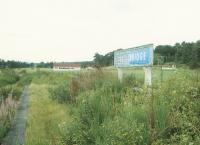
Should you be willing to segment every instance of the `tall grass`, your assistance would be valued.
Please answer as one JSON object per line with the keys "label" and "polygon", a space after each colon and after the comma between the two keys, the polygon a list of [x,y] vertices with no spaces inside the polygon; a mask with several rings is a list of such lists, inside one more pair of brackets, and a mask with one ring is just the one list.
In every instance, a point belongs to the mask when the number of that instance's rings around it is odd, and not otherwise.
{"label": "tall grass", "polygon": [[1,142],[3,138],[6,134],[11,126],[12,121],[14,117],[15,111],[17,107],[18,103],[19,102],[15,100],[11,97],[7,97],[4,101],[1,102],[0,107],[0,142]]}
{"label": "tall grass", "polygon": [[[71,118],[68,111],[68,107],[64,104],[60,104],[56,101],[54,101],[50,99],[50,95],[48,91],[50,81],[52,76],[57,75],[58,79],[63,74],[57,74],[47,73],[47,75],[42,75],[42,77],[37,78],[39,77],[34,78],[31,84],[29,89],[30,91],[29,96],[30,100],[29,105],[30,103],[28,114],[28,118],[26,131],[25,136],[25,144],[28,145],[57,145],[62,144],[61,139],[62,135],[66,134],[62,130],[62,126],[68,124],[71,120]],[[54,78],[54,81],[56,81],[56,78]]]}
{"label": "tall grass", "polygon": [[5,137],[9,130],[13,121],[16,110],[18,105],[17,105],[20,99],[24,86],[30,84],[32,80],[36,75],[36,73],[27,73],[27,71],[25,70],[4,69],[3,69],[1,69],[0,72],[0,144],[2,141],[3,137]]}
{"label": "tall grass", "polygon": [[[152,93],[153,100],[148,98],[148,89],[143,84],[143,76],[138,77],[140,70],[135,71],[139,73],[126,73],[123,81],[121,84],[116,78],[116,72],[105,70],[77,74],[67,83],[65,88],[67,93],[62,93],[74,99],[72,108],[76,110],[73,114],[74,118],[75,118],[71,124],[63,127],[64,132],[67,132],[62,137],[64,143],[68,145],[76,144],[87,145],[104,145],[111,144],[115,145],[140,144],[198,144],[200,140],[199,115],[200,90],[199,83],[194,76],[194,71],[186,70],[165,71],[164,73],[163,84],[159,80],[160,76],[154,76],[153,80]],[[158,75],[160,74],[159,70],[152,70]],[[59,97],[63,97],[58,93],[54,92]],[[62,91],[62,87],[56,89]],[[68,105],[72,102],[68,101]]]}

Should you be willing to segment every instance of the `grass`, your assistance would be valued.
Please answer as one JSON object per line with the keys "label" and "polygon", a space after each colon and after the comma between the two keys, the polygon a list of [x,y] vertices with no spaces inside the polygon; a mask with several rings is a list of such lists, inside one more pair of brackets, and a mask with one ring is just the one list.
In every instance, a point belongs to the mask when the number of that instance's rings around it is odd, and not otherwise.
{"label": "grass", "polygon": [[177,70],[163,70],[163,81],[161,86],[161,72],[159,68],[153,68],[153,82],[151,99],[147,96],[147,88],[143,85],[144,79],[144,74],[142,69],[124,69],[124,79],[122,84],[117,81],[117,73],[116,69],[105,69],[88,74],[79,74],[76,79],[76,84],[72,83],[68,84],[78,88],[79,92],[75,95],[76,100],[75,111],[76,120],[71,124],[66,125],[66,135],[63,136],[63,142],[67,145],[79,144],[84,145],[105,145],[109,144],[118,145],[147,144],[199,144],[199,122],[198,124],[199,116],[198,105],[200,93],[199,82],[197,78],[197,72],[192,70],[179,69]]}
{"label": "grass", "polygon": [[14,117],[15,111],[18,105],[18,101],[17,101],[13,99],[11,98],[13,97],[8,97],[4,100],[6,101],[1,102],[0,105],[0,143],[2,139],[5,135],[6,135],[11,126],[11,123]]}
{"label": "grass", "polygon": [[[31,83],[29,95],[30,99],[27,126],[25,136],[25,145],[57,145],[64,144],[71,145],[75,144],[86,145],[104,145],[111,144],[115,145],[148,144],[199,144],[199,138],[199,99],[200,94],[199,79],[199,71],[182,69],[172,70],[163,70],[163,80],[161,86],[161,72],[160,68],[152,68],[152,83],[153,81],[152,91],[154,99],[150,102],[147,96],[147,91],[144,85],[144,72],[142,68],[127,68],[123,69],[124,77],[123,83],[119,83],[117,79],[117,70],[114,68],[104,68],[101,70],[84,71],[69,73],[71,72],[54,72],[46,70],[37,70],[34,72],[22,71],[18,72],[27,74],[19,81],[23,84]],[[53,101],[52,96],[51,88],[58,88],[53,91],[56,97]],[[73,101],[66,99],[66,97],[73,98]],[[152,121],[153,123],[152,127],[149,126]],[[149,112],[149,107],[151,107],[152,111]],[[59,97],[62,100],[59,102]]]}
{"label": "grass", "polygon": [[25,143],[27,145],[57,145],[61,144],[60,135],[61,137],[62,132],[59,127],[62,124],[69,123],[71,120],[71,118],[68,111],[68,107],[64,104],[60,104],[55,101],[52,101],[49,97],[48,89],[48,85],[44,84],[33,84],[33,82],[30,86],[30,95],[29,93],[30,101],[30,106],[29,106],[27,127],[25,135],[26,138]]}
{"label": "grass", "polygon": [[19,73],[18,73],[12,69],[0,69],[0,142],[1,144],[2,140],[7,134],[10,129],[12,123],[14,118],[15,112],[16,109],[18,105],[17,105],[21,95],[23,89],[23,85],[21,85],[19,84],[20,80],[20,76]]}
{"label": "grass", "polygon": [[[138,78],[140,79],[144,79],[144,71],[142,67],[134,67],[132,68],[121,68],[123,71],[123,75],[126,76],[132,74]],[[158,79],[160,82],[161,76],[161,68],[159,67],[152,67],[152,77],[153,81],[157,81]],[[163,80],[165,80],[175,73],[178,70],[174,69],[169,70],[171,69],[167,70],[163,70]],[[117,70],[116,68],[108,69],[104,68],[104,72],[112,72],[117,78]],[[185,68],[184,71],[186,71]]]}

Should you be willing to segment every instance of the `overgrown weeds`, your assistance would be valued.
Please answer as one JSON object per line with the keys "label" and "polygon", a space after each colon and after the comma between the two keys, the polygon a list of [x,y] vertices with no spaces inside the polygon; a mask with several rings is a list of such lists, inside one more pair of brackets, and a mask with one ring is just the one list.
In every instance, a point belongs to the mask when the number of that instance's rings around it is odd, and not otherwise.
{"label": "overgrown weeds", "polygon": [[15,111],[17,107],[18,101],[14,100],[12,97],[8,97],[3,101],[1,102],[0,107],[0,119],[1,117],[0,122],[0,143],[2,139],[8,131],[11,126],[12,121],[14,117]]}
{"label": "overgrown weeds", "polygon": [[1,142],[3,137],[6,135],[10,128],[12,123],[17,106],[18,103],[23,89],[24,85],[26,85],[24,77],[26,74],[26,72],[17,72],[13,69],[1,69],[0,74],[0,144]]}
{"label": "overgrown weeds", "polygon": [[[154,99],[152,100],[148,98],[148,89],[144,86],[142,84],[143,79],[139,79],[132,75],[126,77],[122,83],[119,82],[112,73],[101,71],[94,71],[85,73],[81,73],[72,78],[64,87],[67,91],[62,93],[73,98],[73,101],[68,100],[69,105],[72,101],[76,110],[74,116],[75,118],[73,122],[70,126],[64,128],[66,133],[63,137],[63,142],[68,145],[76,144],[89,145],[98,144],[104,145],[111,144],[115,145],[140,144],[198,144],[200,140],[199,134],[200,134],[199,122],[200,116],[199,117],[200,95],[199,82],[194,83],[195,79],[192,71],[187,71],[182,70],[173,72],[173,75],[169,75],[169,77],[165,79],[162,85],[160,83],[152,85],[152,94]],[[62,92],[60,88],[56,88]],[[151,107],[152,111],[148,111]]]}

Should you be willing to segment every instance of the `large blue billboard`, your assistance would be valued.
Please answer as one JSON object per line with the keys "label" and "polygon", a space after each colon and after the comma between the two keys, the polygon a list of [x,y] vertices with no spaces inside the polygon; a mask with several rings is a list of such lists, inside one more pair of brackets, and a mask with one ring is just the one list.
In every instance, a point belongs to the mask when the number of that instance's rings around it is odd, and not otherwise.
{"label": "large blue billboard", "polygon": [[118,50],[114,52],[114,66],[117,67],[123,67],[140,66],[148,66],[153,64],[153,44],[148,44],[150,45],[145,45],[137,47],[130,48],[126,49]]}

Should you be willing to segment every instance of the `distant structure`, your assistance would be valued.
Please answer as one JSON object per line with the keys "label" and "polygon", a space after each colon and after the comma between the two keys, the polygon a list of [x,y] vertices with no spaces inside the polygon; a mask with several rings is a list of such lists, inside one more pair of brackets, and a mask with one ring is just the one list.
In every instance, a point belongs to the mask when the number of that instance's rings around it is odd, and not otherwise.
{"label": "distant structure", "polygon": [[72,63],[66,62],[68,63],[64,62],[61,62],[63,63],[53,63],[53,70],[80,70],[81,68],[81,67],[80,63]]}

